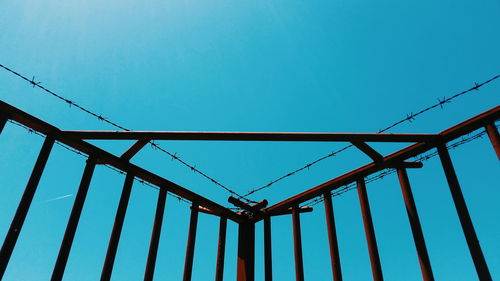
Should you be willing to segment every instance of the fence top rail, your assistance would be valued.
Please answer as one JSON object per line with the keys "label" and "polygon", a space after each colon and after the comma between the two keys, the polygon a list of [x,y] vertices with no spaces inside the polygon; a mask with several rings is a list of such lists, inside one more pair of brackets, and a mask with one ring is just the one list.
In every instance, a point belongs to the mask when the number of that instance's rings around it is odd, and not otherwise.
{"label": "fence top rail", "polygon": [[164,188],[168,191],[199,205],[211,210],[213,214],[225,217],[239,223],[244,221],[245,217],[206,198],[166,179],[158,175],[133,164],[126,160],[112,154],[84,141],[77,139],[72,139],[65,136],[58,128],[19,109],[0,100],[0,112],[4,113],[8,118],[28,127],[37,132],[54,137],[58,141],[64,144],[88,155],[92,155],[98,158],[101,162],[105,163],[125,172],[131,172],[137,177],[158,187],[161,189]]}
{"label": "fence top rail", "polygon": [[500,106],[496,106],[489,110],[445,130],[438,134],[439,137],[436,142],[416,143],[382,158],[379,163],[372,162],[349,172],[318,185],[264,209],[262,214],[254,217],[254,221],[259,221],[266,216],[281,212],[306,201],[317,197],[355,181],[360,178],[370,175],[384,169],[389,165],[397,165],[410,158],[425,152],[435,147],[440,144],[443,144],[467,134],[495,121],[500,119]]}
{"label": "fence top rail", "polygon": [[401,134],[379,133],[317,133],[295,132],[194,132],[172,131],[62,131],[61,133],[66,137],[74,139],[125,140],[180,140],[203,141],[280,141],[303,142],[351,142],[355,141],[368,142],[419,142],[434,141],[439,136],[431,134]]}

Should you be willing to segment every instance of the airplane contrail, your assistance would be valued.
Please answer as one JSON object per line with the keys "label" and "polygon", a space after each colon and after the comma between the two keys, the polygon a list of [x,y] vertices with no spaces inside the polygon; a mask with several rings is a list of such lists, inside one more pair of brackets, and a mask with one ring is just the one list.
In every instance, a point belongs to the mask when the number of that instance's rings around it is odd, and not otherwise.
{"label": "airplane contrail", "polygon": [[61,196],[46,200],[45,202],[44,200],[44,203],[48,203],[49,202],[58,200],[66,198],[71,196],[74,194],[69,194]]}

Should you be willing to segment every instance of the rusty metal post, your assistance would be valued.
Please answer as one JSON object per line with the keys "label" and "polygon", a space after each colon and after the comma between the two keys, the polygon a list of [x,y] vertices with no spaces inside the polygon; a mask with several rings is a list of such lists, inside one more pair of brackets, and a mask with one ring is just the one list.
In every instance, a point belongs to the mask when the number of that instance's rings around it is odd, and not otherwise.
{"label": "rusty metal post", "polygon": [[300,221],[300,214],[298,210],[298,206],[294,206],[292,209],[292,224],[293,228],[294,248],[295,265],[296,281],[304,281],[304,272],[303,265],[302,246],[301,236]]}
{"label": "rusty metal post", "polygon": [[127,173],[121,195],[113,227],[111,234],[105,259],[101,275],[101,281],[110,280],[116,255],[117,250],[124,221],[129,200],[134,179],[134,175],[131,173]]}
{"label": "rusty metal post", "polygon": [[264,226],[264,251],[265,281],[272,281],[272,255],[271,224],[271,218],[272,217],[268,216],[263,219]]}
{"label": "rusty metal post", "polygon": [[35,193],[39,182],[55,140],[51,137],[47,136],[44,142],[29,179],[24,192],[4,241],[0,253],[0,279],[2,279],[16,243]]}
{"label": "rusty metal post", "polygon": [[398,168],[397,171],[400,184],[411,228],[417,252],[421,270],[424,281],[433,281],[434,279],[433,273],[424,238],[423,233],[418,215],[407,173],[405,168]]}
{"label": "rusty metal post", "polygon": [[153,279],[156,261],[161,231],[166,201],[167,194],[167,190],[164,188],[160,188],[157,203],[156,211],[151,239],[145,273],[144,280],[147,281],[152,281]]}
{"label": "rusty metal post", "polygon": [[332,271],[334,281],[341,281],[342,279],[340,260],[339,253],[337,238],[335,222],[333,208],[332,200],[330,192],[324,193],[324,204],[325,208],[326,222],[328,233],[330,252]]}
{"label": "rusty metal post", "polygon": [[198,212],[198,208],[199,208],[198,204],[193,202],[191,209],[190,223],[188,237],[186,252],[185,262],[184,269],[183,281],[191,281],[193,263],[195,244],[197,226]]}
{"label": "rusty metal post", "polygon": [[382,281],[383,279],[382,271],[380,261],[376,239],[373,224],[368,198],[366,190],[365,182],[363,178],[357,180],[357,186],[361,209],[365,231],[366,238],[369,252],[372,271],[373,279],[376,281]]}
{"label": "rusty metal post", "polygon": [[487,124],[485,127],[490,140],[497,155],[497,157],[500,161],[500,138],[499,133],[496,127],[494,122]]}
{"label": "rusty metal post", "polygon": [[87,161],[78,191],[76,196],[65,232],[60,248],[60,249],[52,275],[51,280],[56,281],[62,280],[62,279],[76,231],[82,210],[96,164],[96,159],[91,155],[87,160]]}
{"label": "rusty metal post", "polygon": [[4,113],[0,112],[0,134],[1,134],[5,125],[8,120],[7,116]]}
{"label": "rusty metal post", "polygon": [[444,172],[446,176],[450,190],[455,206],[473,261],[479,278],[481,281],[486,280],[492,280],[491,276],[482,251],[467,207],[451,160],[448,150],[444,144],[439,144],[437,148],[440,157]]}
{"label": "rusty metal post", "polygon": [[238,246],[237,269],[237,281],[254,281],[254,269],[255,247],[255,224],[252,222],[239,222],[238,239]]}
{"label": "rusty metal post", "polygon": [[223,217],[220,217],[219,233],[218,244],[217,255],[216,266],[216,270],[215,281],[223,281],[224,264],[225,254],[226,235],[227,223],[227,218]]}

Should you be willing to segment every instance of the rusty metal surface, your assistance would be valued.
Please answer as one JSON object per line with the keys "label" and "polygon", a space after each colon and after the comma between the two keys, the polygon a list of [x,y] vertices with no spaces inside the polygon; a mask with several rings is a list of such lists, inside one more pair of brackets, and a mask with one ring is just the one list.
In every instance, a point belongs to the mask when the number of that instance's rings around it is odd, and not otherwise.
{"label": "rusty metal surface", "polygon": [[0,114],[0,134],[1,134],[5,125],[8,120],[7,116],[5,115],[7,114],[1,113]]}
{"label": "rusty metal surface", "polygon": [[324,198],[325,214],[329,245],[330,251],[330,255],[332,271],[334,281],[342,281],[342,276],[340,258],[338,246],[336,229],[332,199],[331,195],[328,191],[328,193],[324,194]]}
{"label": "rusty metal surface", "polygon": [[195,244],[197,229],[198,213],[199,215],[198,206],[195,202],[191,207],[191,211],[189,228],[188,235],[186,250],[186,254],[184,268],[183,281],[190,281],[192,276],[192,272],[194,256]]}
{"label": "rusty metal surface", "polygon": [[219,229],[219,234],[217,252],[216,264],[216,268],[215,281],[223,281],[224,266],[225,254],[226,239],[227,225],[227,219],[223,217],[220,218]]}
{"label": "rusty metal surface", "polygon": [[144,147],[149,141],[150,140],[138,140],[138,141],[134,143],[131,147],[119,157],[128,161]]}
{"label": "rusty metal surface", "polygon": [[273,277],[272,262],[272,244],[271,223],[271,219],[270,217],[266,217],[263,221],[264,227],[263,226],[264,234],[264,261],[265,281],[272,281]]}
{"label": "rusty metal surface", "polygon": [[[321,184],[275,204],[265,209],[265,211],[271,214],[287,209],[293,206],[322,195],[326,192],[330,191],[356,181],[357,179],[377,172],[383,169],[383,165],[378,165],[375,163],[370,163]],[[498,106],[439,133],[440,138],[438,143],[445,143],[482,127],[496,120],[500,119],[500,106]],[[392,166],[397,166],[402,162],[410,158],[418,155],[436,147],[437,143],[419,143],[407,147],[383,158],[382,162]],[[262,216],[255,219],[262,219]]]}
{"label": "rusty metal surface", "polygon": [[255,276],[255,223],[245,222],[243,223],[239,223],[238,236],[238,250],[236,280],[239,281],[253,281]]}
{"label": "rusty metal surface", "polygon": [[403,134],[373,133],[312,133],[278,132],[176,132],[154,131],[62,131],[61,134],[66,138],[83,140],[87,139],[102,140],[106,139],[111,140],[179,140],[204,141],[282,141],[305,142],[350,142],[354,141],[365,142],[426,142],[436,140],[437,136],[432,134]]}
{"label": "rusty metal surface", "polygon": [[[382,271],[364,178],[385,168],[397,168],[401,187],[424,280],[433,280],[433,275],[418,215],[405,168],[420,168],[423,164],[419,162],[407,162],[408,159],[432,149],[437,148],[470,252],[480,280],[492,280],[479,243],[446,146],[447,142],[484,127],[500,160],[499,134],[494,122],[500,118],[500,106],[496,107],[437,134],[349,134],[327,133],[259,133],[225,132],[130,132],[92,131],[63,131],[0,100],[0,133],[7,120],[11,119],[47,136],[0,253],[0,279],[5,271],[40,178],[54,142],[58,141],[89,156],[64,236],[51,280],[61,281],[95,165],[104,163],[127,173],[126,179],[118,208],[102,273],[101,280],[110,279],[119,239],[134,176],[160,188],[144,280],[153,279],[167,192],[173,193],[192,202],[183,280],[191,280],[199,211],[220,217],[215,281],[223,280],[227,218],[239,224],[236,281],[253,281],[255,277],[254,267],[255,259],[255,223],[264,219],[264,275],[266,281],[272,281],[271,216],[291,214],[294,245],[296,280],[303,281],[304,275],[300,221],[300,213],[311,212],[313,207],[298,207],[301,203],[319,196],[324,196],[326,225],[327,226],[333,277],[335,281],[342,280],[333,209],[331,191],[350,183],[357,182],[359,198],[374,280],[383,280]],[[228,201],[245,210],[237,213],[170,181],[133,164],[128,161],[152,139],[159,140],[265,141],[307,141],[330,142],[339,141],[350,142],[375,161],[289,198],[267,208],[267,199],[251,205],[231,196]],[[118,157],[84,141],[81,139],[136,139],[136,143]],[[381,155],[364,142],[418,142],[387,156]]]}
{"label": "rusty metal surface", "polygon": [[251,205],[244,202],[232,196],[231,196],[229,197],[228,198],[228,202],[239,208],[240,208],[248,212],[253,215],[255,215],[261,213],[261,209],[265,208],[267,206],[268,202],[267,200],[262,200],[256,203]]}
{"label": "rusty metal surface", "polygon": [[353,141],[351,143],[368,156],[375,162],[382,162],[383,158],[383,156],[370,146],[364,142],[360,141]]}
{"label": "rusty metal surface", "polygon": [[485,126],[489,138],[496,153],[498,159],[500,160],[500,136],[498,131],[496,127],[493,122],[489,123]]}
{"label": "rusty metal surface", "polygon": [[357,187],[363,221],[368,248],[373,277],[374,281],[382,281],[383,279],[382,271],[376,238],[374,229],[368,197],[365,184],[364,179],[359,179],[357,182],[358,186]]}
{"label": "rusty metal surface", "polygon": [[420,265],[423,278],[426,281],[433,281],[434,279],[433,273],[423,233],[411,188],[406,169],[400,167],[397,171],[400,184],[409,220]]}
{"label": "rusty metal surface", "polygon": [[210,210],[215,214],[219,216],[224,216],[236,222],[243,222],[245,218],[222,206],[181,186],[174,183],[160,176],[131,163],[84,141],[78,140],[72,140],[61,136],[59,129],[39,119],[16,108],[0,100],[0,111],[7,112],[10,118],[43,134],[52,136],[58,141],[88,155],[92,155],[104,162],[120,170],[133,172],[136,177],[157,186],[161,189],[165,188],[169,191],[192,202],[196,202],[202,206]]}
{"label": "rusty metal surface", "polygon": [[297,206],[292,208],[292,223],[293,233],[294,249],[295,271],[296,281],[304,281],[303,255],[302,250],[301,226],[300,223],[300,213]]}

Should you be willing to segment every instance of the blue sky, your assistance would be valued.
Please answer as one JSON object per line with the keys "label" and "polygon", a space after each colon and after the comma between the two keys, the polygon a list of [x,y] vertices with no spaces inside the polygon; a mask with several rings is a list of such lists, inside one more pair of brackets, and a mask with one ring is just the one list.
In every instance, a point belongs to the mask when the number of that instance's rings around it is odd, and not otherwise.
{"label": "blue sky", "polygon": [[[310,2],[290,0],[215,1],[2,1],[0,5],[0,62],[40,82],[50,89],[134,130],[361,132],[374,132],[416,111],[500,73],[500,4],[495,0],[467,1],[322,1]],[[84,159],[55,146],[4,279],[9,280],[46,280],[50,277],[84,165]],[[310,143],[160,142],[166,148],[239,193],[245,193],[341,147],[343,144]],[[430,159],[422,169],[408,171],[436,279],[441,280],[475,280],[475,274],[438,159]],[[499,213],[498,162],[486,137],[451,151],[468,206],[493,277],[500,278]],[[65,275],[65,280],[96,280],[100,273],[124,177],[98,166],[89,191]],[[396,175],[367,185],[385,280],[421,280],[420,271]],[[9,124],[0,137],[2,192],[0,199],[0,236],[4,238],[43,140]],[[154,189],[134,183],[112,280],[139,280],[143,276],[157,195]],[[0,99],[63,129],[109,130],[113,128],[71,107],[2,70],[0,74]],[[354,190],[334,199],[342,264],[345,280],[370,280],[371,274],[357,195]],[[494,83],[390,131],[396,133],[435,133],[499,104],[500,81]],[[159,280],[181,280],[190,207],[168,196],[155,277]],[[354,150],[349,150],[251,196],[255,200],[266,199],[272,204],[368,162],[369,158]],[[146,148],[132,161],[225,206],[229,194],[159,152]],[[302,215],[305,272],[306,280],[331,280],[323,207],[317,204],[313,213]],[[193,280],[208,280],[214,275],[218,218],[200,214]],[[273,218],[274,253],[275,280],[294,280],[291,223],[291,217]],[[233,280],[235,273],[237,225],[229,222],[225,280]],[[257,225],[256,280],[263,280],[262,253],[262,225]],[[130,142],[93,142],[119,155]],[[383,153],[393,152],[402,145],[372,145]],[[70,194],[74,195],[53,201],[47,200]]]}

